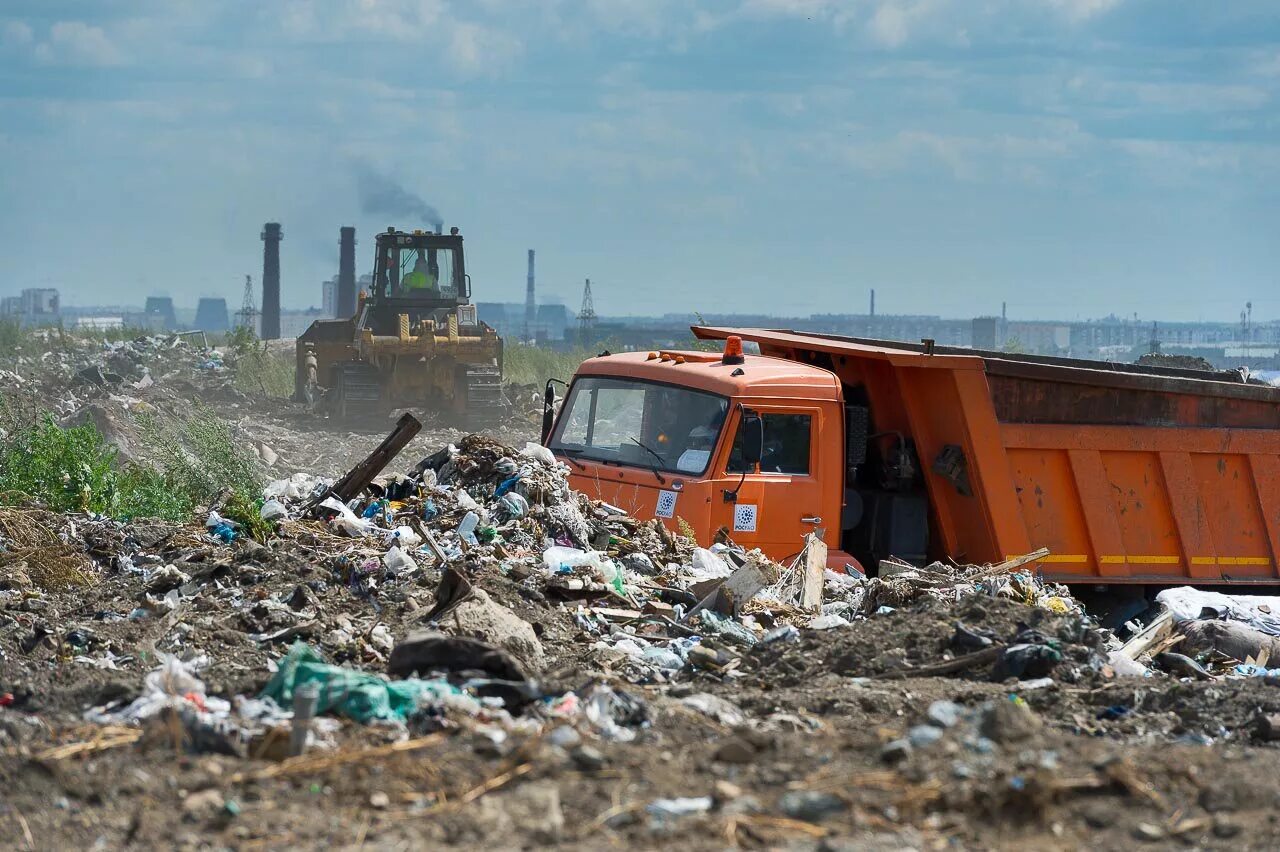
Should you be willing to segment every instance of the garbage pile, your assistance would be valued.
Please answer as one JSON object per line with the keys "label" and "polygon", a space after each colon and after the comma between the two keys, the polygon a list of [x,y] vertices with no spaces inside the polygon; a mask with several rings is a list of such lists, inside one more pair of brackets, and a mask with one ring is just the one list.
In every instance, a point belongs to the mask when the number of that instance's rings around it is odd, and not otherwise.
{"label": "garbage pile", "polygon": [[1135,635],[1113,652],[1112,658],[1117,667],[1135,675],[1149,676],[1154,672],[1162,672],[1178,678],[1207,681],[1223,678],[1264,678],[1280,684],[1280,669],[1270,664],[1280,661],[1280,606],[1280,597],[1252,595],[1231,595],[1188,587],[1162,590],[1155,598],[1161,610],[1146,626],[1131,625]]}
{"label": "garbage pile", "polygon": [[[830,562],[824,542],[810,535],[784,565],[723,538],[709,548],[570,489],[567,468],[536,443],[518,448],[479,434],[461,438],[396,471],[389,462],[414,437],[400,428],[341,479],[297,472],[268,483],[251,519],[216,501],[190,523],[126,521],[16,507],[0,511],[0,745],[12,758],[0,772],[35,831],[70,831],[64,812],[122,813],[105,845],[137,836],[156,844],[176,831],[199,830],[194,839],[309,845],[338,828],[314,817],[320,801],[404,843],[474,846],[519,832],[522,843],[601,842],[601,832],[646,847],[674,835],[775,848],[874,826],[901,839],[962,835],[971,846],[992,840],[983,819],[994,814],[1032,821],[1045,809],[1151,789],[1151,780],[1109,757],[1103,736],[1132,730],[1167,707],[1166,678],[1122,678],[1109,657],[1119,643],[1093,623],[1065,589],[1045,583],[1030,570],[1036,554],[988,566],[882,564],[875,578]],[[81,766],[90,788],[97,766],[174,809],[134,828],[115,791],[47,808],[48,791],[23,775],[36,765]],[[1072,730],[1098,736],[1077,748]],[[1164,723],[1165,742],[1186,732]]]}
{"label": "garbage pile", "polygon": [[159,378],[182,376],[189,380],[204,374],[205,384],[229,385],[228,367],[222,350],[210,347],[204,333],[172,335],[146,335],[123,341],[94,340],[55,330],[44,329],[31,332],[39,346],[36,352],[27,353],[20,350],[6,354],[0,374],[0,388],[12,394],[27,392],[38,394],[46,409],[61,415],[73,414],[90,401],[109,399],[127,408],[141,405],[146,391],[155,386]]}

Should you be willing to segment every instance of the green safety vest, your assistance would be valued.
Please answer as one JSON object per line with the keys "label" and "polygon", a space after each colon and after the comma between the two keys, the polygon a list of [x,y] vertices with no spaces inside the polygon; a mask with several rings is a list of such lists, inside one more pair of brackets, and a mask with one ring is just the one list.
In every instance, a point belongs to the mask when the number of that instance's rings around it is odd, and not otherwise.
{"label": "green safety vest", "polygon": [[403,290],[411,290],[422,289],[435,290],[437,289],[435,277],[426,272],[418,271],[414,271],[405,275],[401,285]]}

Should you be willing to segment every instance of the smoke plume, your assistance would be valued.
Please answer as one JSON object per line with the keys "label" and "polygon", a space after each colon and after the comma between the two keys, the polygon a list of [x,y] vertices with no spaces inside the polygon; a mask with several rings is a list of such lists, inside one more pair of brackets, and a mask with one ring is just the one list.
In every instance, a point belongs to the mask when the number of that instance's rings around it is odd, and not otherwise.
{"label": "smoke plume", "polygon": [[363,214],[383,216],[397,221],[386,223],[399,225],[404,219],[423,223],[435,228],[443,227],[443,218],[435,207],[402,186],[392,176],[381,173],[368,164],[358,164],[356,168],[357,188]]}

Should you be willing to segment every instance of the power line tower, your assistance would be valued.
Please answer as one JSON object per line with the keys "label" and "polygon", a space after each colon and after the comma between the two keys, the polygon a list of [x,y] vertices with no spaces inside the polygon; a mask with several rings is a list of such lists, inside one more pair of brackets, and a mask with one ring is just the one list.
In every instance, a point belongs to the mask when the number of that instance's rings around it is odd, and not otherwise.
{"label": "power line tower", "polygon": [[236,327],[244,327],[256,333],[257,318],[259,314],[254,302],[254,293],[251,276],[246,274],[244,291],[241,310],[236,313]]}
{"label": "power line tower", "polygon": [[577,316],[579,323],[579,332],[580,340],[583,345],[587,344],[594,329],[597,317],[594,307],[590,280],[589,278],[585,280],[581,309]]}

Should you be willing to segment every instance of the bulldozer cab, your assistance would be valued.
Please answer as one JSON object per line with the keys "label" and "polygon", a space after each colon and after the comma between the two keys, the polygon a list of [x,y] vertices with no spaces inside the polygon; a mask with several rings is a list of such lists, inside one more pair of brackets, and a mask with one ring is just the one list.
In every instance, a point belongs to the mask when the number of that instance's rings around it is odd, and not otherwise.
{"label": "bulldozer cab", "polygon": [[470,304],[470,280],[466,274],[462,238],[458,233],[436,234],[420,231],[407,233],[390,230],[377,234],[375,264],[371,289],[364,303],[358,325],[377,335],[396,335],[401,316],[406,314],[412,327],[430,319],[443,326],[461,308]]}

